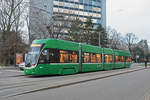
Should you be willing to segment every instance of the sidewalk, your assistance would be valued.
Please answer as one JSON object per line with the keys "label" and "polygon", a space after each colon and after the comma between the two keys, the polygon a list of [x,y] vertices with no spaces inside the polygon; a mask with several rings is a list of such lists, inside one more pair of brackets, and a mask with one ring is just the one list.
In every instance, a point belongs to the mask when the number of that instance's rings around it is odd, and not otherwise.
{"label": "sidewalk", "polygon": [[11,70],[19,69],[17,65],[16,67],[14,66],[0,66],[0,70],[2,70],[13,69]]}

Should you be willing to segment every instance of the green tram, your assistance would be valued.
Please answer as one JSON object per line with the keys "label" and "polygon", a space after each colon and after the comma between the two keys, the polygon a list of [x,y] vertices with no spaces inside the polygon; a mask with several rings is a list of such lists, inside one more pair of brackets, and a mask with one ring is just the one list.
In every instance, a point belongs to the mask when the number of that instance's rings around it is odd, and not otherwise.
{"label": "green tram", "polygon": [[45,39],[41,40],[34,40],[31,46],[31,48],[26,58],[25,65],[24,73],[27,75],[63,75],[79,73],[84,72],[97,71],[108,70],[124,68],[129,68],[131,64],[131,56],[129,52],[125,51],[108,49],[109,48],[102,48],[100,47],[83,44],[68,41],[53,39]]}

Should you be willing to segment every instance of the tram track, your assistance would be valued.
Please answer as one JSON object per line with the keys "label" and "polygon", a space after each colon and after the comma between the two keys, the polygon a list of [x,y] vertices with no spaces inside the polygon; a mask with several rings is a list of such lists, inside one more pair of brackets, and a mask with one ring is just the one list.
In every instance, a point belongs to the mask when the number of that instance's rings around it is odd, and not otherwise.
{"label": "tram track", "polygon": [[[50,81],[57,80],[72,79],[73,78],[82,77],[90,75],[93,75],[101,73],[101,74],[106,73],[108,73],[108,71],[106,72],[107,71],[103,72],[99,72],[85,73],[77,74],[73,75],[61,76],[31,76],[21,75],[17,75],[9,77],[8,81],[9,80],[11,79],[13,82],[14,78],[16,80],[20,80],[20,82],[10,83],[0,84],[0,87],[5,86],[11,86],[16,85],[14,86],[22,84],[35,83],[43,81],[48,81],[52,80]],[[47,78],[45,79],[40,79],[42,78]],[[22,82],[22,78],[24,78],[23,80]],[[32,80],[33,79],[35,80]]]}
{"label": "tram track", "polygon": [[[32,80],[33,81],[29,80],[31,81],[27,80],[24,79],[23,81],[19,82],[12,83],[8,84],[7,83],[5,84],[0,84],[0,88],[1,86],[2,88],[1,87],[0,90],[7,88],[8,90],[9,86],[11,88],[15,87],[13,88],[17,87],[21,87],[23,85],[31,84],[32,83],[36,84],[37,83],[38,85],[38,82],[45,81],[51,81],[60,80],[71,79],[80,77],[84,77],[89,75],[93,75],[100,74],[109,73],[109,71],[103,71],[99,72],[100,71],[97,72],[81,73],[73,75],[61,76],[28,76],[22,75],[17,75],[11,77],[8,78],[13,80],[14,77],[16,80],[16,76],[17,76],[18,80],[20,80],[20,76],[21,76],[21,78],[25,77],[27,79],[38,79],[40,80],[35,80],[34,81]],[[118,70],[114,70],[110,72],[116,71],[120,71]],[[45,79],[40,79],[42,78],[47,78]]]}
{"label": "tram track", "polygon": [[[65,85],[62,81],[62,84],[58,84],[51,86],[49,86],[49,85],[43,88],[43,87],[36,89],[28,90],[30,91],[25,91],[13,94],[5,96],[4,98],[7,98],[17,96],[26,94],[31,93],[43,91],[47,90],[52,89],[58,88],[71,85],[82,83],[95,80],[101,79],[114,76],[124,74],[133,72],[142,70],[145,68],[141,68],[139,69],[133,70],[121,72],[114,74],[111,75],[111,74],[107,76],[108,75],[104,76],[106,75],[99,77],[100,76],[93,78],[91,76],[91,78],[84,80],[86,79],[83,80],[71,82],[65,83]],[[41,82],[40,82],[41,84],[43,83]],[[47,81],[49,81],[48,79]],[[34,83],[33,85],[35,85]],[[30,84],[29,86],[31,86]],[[25,85],[24,87],[26,87]]]}
{"label": "tram track", "polygon": [[[59,80],[72,79],[80,77],[84,77],[89,75],[90,76],[98,74],[103,74],[113,72],[124,70],[126,69],[121,69],[119,70],[105,71],[99,72],[85,73],[81,74],[83,73],[74,75],[62,76],[55,76],[57,77],[53,76],[42,76],[37,77],[33,76],[17,75],[17,79],[18,77],[21,78],[18,76],[21,76],[32,79],[35,78],[33,79],[37,78],[41,78],[44,77],[45,78],[46,77],[46,79],[32,80],[33,81],[29,80],[24,80],[26,79],[22,80],[24,81],[18,82],[7,84],[0,84],[0,88],[1,86],[0,90],[8,88],[6,89],[10,88],[8,87],[12,88],[24,86],[28,86],[29,83],[29,85],[32,84],[38,84],[38,82],[47,81],[53,81],[57,80],[55,81]],[[13,79],[15,76],[12,76]]]}

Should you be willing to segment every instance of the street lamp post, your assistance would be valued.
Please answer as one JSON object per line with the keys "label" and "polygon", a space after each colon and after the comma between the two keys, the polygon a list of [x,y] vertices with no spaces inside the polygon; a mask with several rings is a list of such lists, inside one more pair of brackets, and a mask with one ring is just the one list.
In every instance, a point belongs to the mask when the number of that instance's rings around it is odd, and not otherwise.
{"label": "street lamp post", "polygon": [[99,46],[101,46],[101,33],[99,31]]}

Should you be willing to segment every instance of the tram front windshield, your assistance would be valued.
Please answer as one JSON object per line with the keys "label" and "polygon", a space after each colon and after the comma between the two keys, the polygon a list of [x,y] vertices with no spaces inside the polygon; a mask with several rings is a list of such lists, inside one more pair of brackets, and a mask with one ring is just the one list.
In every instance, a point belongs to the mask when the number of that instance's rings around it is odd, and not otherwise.
{"label": "tram front windshield", "polygon": [[33,44],[32,43],[31,48],[28,54],[27,55],[25,62],[26,66],[26,67],[30,67],[36,65],[38,61],[41,49],[41,44]]}

